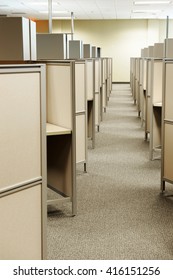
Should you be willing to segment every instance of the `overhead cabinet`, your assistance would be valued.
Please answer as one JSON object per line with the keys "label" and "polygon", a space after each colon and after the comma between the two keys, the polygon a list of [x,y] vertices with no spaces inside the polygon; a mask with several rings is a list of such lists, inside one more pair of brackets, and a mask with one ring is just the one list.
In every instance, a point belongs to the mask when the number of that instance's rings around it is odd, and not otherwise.
{"label": "overhead cabinet", "polygon": [[82,59],[83,57],[83,42],[80,40],[70,40],[69,43],[69,59]]}
{"label": "overhead cabinet", "polygon": [[53,59],[65,59],[69,58],[69,50],[68,46],[70,37],[70,34],[58,33],[37,33],[37,56],[38,60],[43,59],[43,60],[48,59],[48,60]]}
{"label": "overhead cabinet", "polygon": [[92,46],[92,58],[96,58],[97,56],[97,47],[96,46]]}
{"label": "overhead cabinet", "polygon": [[92,46],[89,44],[83,44],[83,52],[84,58],[92,58]]}
{"label": "overhead cabinet", "polygon": [[7,61],[19,61],[36,60],[36,23],[26,18],[22,17],[4,17],[0,18],[0,36],[1,40],[0,49],[0,60]]}

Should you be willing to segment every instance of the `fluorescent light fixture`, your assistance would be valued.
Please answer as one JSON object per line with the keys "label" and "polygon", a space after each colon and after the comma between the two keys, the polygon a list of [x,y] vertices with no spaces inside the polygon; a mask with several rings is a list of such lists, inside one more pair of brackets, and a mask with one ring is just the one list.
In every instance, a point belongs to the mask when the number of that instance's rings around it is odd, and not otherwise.
{"label": "fluorescent light fixture", "polygon": [[[31,4],[31,5],[38,5],[41,6],[42,5],[48,6],[48,1],[45,1],[45,2],[32,2],[32,3],[29,3],[29,4]],[[57,2],[52,2],[52,5],[58,5],[58,3]],[[28,4],[28,3],[27,4]]]}
{"label": "fluorescent light fixture", "polygon": [[134,10],[131,12],[136,13],[150,13],[155,14],[161,12],[160,10]]}
{"label": "fluorescent light fixture", "polygon": [[[52,13],[57,14],[67,14],[69,12],[67,11],[52,11]],[[48,11],[39,11],[39,13],[48,14]]]}
{"label": "fluorescent light fixture", "polygon": [[153,4],[151,5],[158,4],[169,4],[172,2],[170,1],[134,1],[134,4],[137,5],[150,5]]}

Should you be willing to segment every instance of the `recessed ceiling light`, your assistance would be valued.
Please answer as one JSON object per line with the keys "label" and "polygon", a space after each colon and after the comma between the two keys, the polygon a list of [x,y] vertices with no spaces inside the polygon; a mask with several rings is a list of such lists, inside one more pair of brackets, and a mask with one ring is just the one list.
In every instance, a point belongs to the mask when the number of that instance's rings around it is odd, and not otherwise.
{"label": "recessed ceiling light", "polygon": [[136,13],[150,13],[155,14],[161,12],[161,10],[134,10],[131,12]]}
{"label": "recessed ceiling light", "polygon": [[161,0],[163,1],[134,1],[134,4],[137,5],[144,5],[159,4],[169,4],[172,2],[170,1],[165,1]]}
{"label": "recessed ceiling light", "polygon": [[[49,4],[48,1],[44,2],[36,2],[30,3],[28,4],[35,5],[40,5],[38,6],[43,5],[49,6],[47,5]],[[56,2],[52,2],[52,5],[58,5],[58,3]]]}

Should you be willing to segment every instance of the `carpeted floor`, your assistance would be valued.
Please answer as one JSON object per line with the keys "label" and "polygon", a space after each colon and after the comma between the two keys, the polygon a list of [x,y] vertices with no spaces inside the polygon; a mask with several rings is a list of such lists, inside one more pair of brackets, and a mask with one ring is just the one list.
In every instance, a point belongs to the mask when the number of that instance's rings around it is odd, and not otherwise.
{"label": "carpeted floor", "polygon": [[[78,214],[74,217],[69,217],[68,210],[65,206],[60,210],[48,214],[48,230],[47,234],[48,250],[48,259],[121,259],[142,259],[173,259],[173,198],[161,195],[160,192],[160,160],[149,161],[149,144],[144,141],[144,132],[141,126],[140,120],[137,116],[136,106],[134,105],[130,90],[129,85],[114,85],[113,89],[103,121],[100,127],[100,132],[96,134],[96,146],[94,150],[88,149],[88,174],[82,172],[84,166],[77,166],[77,194]],[[173,189],[173,185],[168,185],[167,190],[169,195]]]}

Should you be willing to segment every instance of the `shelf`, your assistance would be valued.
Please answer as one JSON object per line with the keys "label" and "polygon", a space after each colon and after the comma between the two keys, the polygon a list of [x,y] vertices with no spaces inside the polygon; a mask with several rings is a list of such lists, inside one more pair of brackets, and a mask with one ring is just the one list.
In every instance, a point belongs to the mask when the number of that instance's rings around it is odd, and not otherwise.
{"label": "shelf", "polygon": [[156,102],[158,103],[154,103],[153,106],[154,107],[162,107],[162,102]]}
{"label": "shelf", "polygon": [[58,135],[71,134],[71,130],[60,126],[55,125],[48,123],[46,123],[46,134],[47,136]]}

